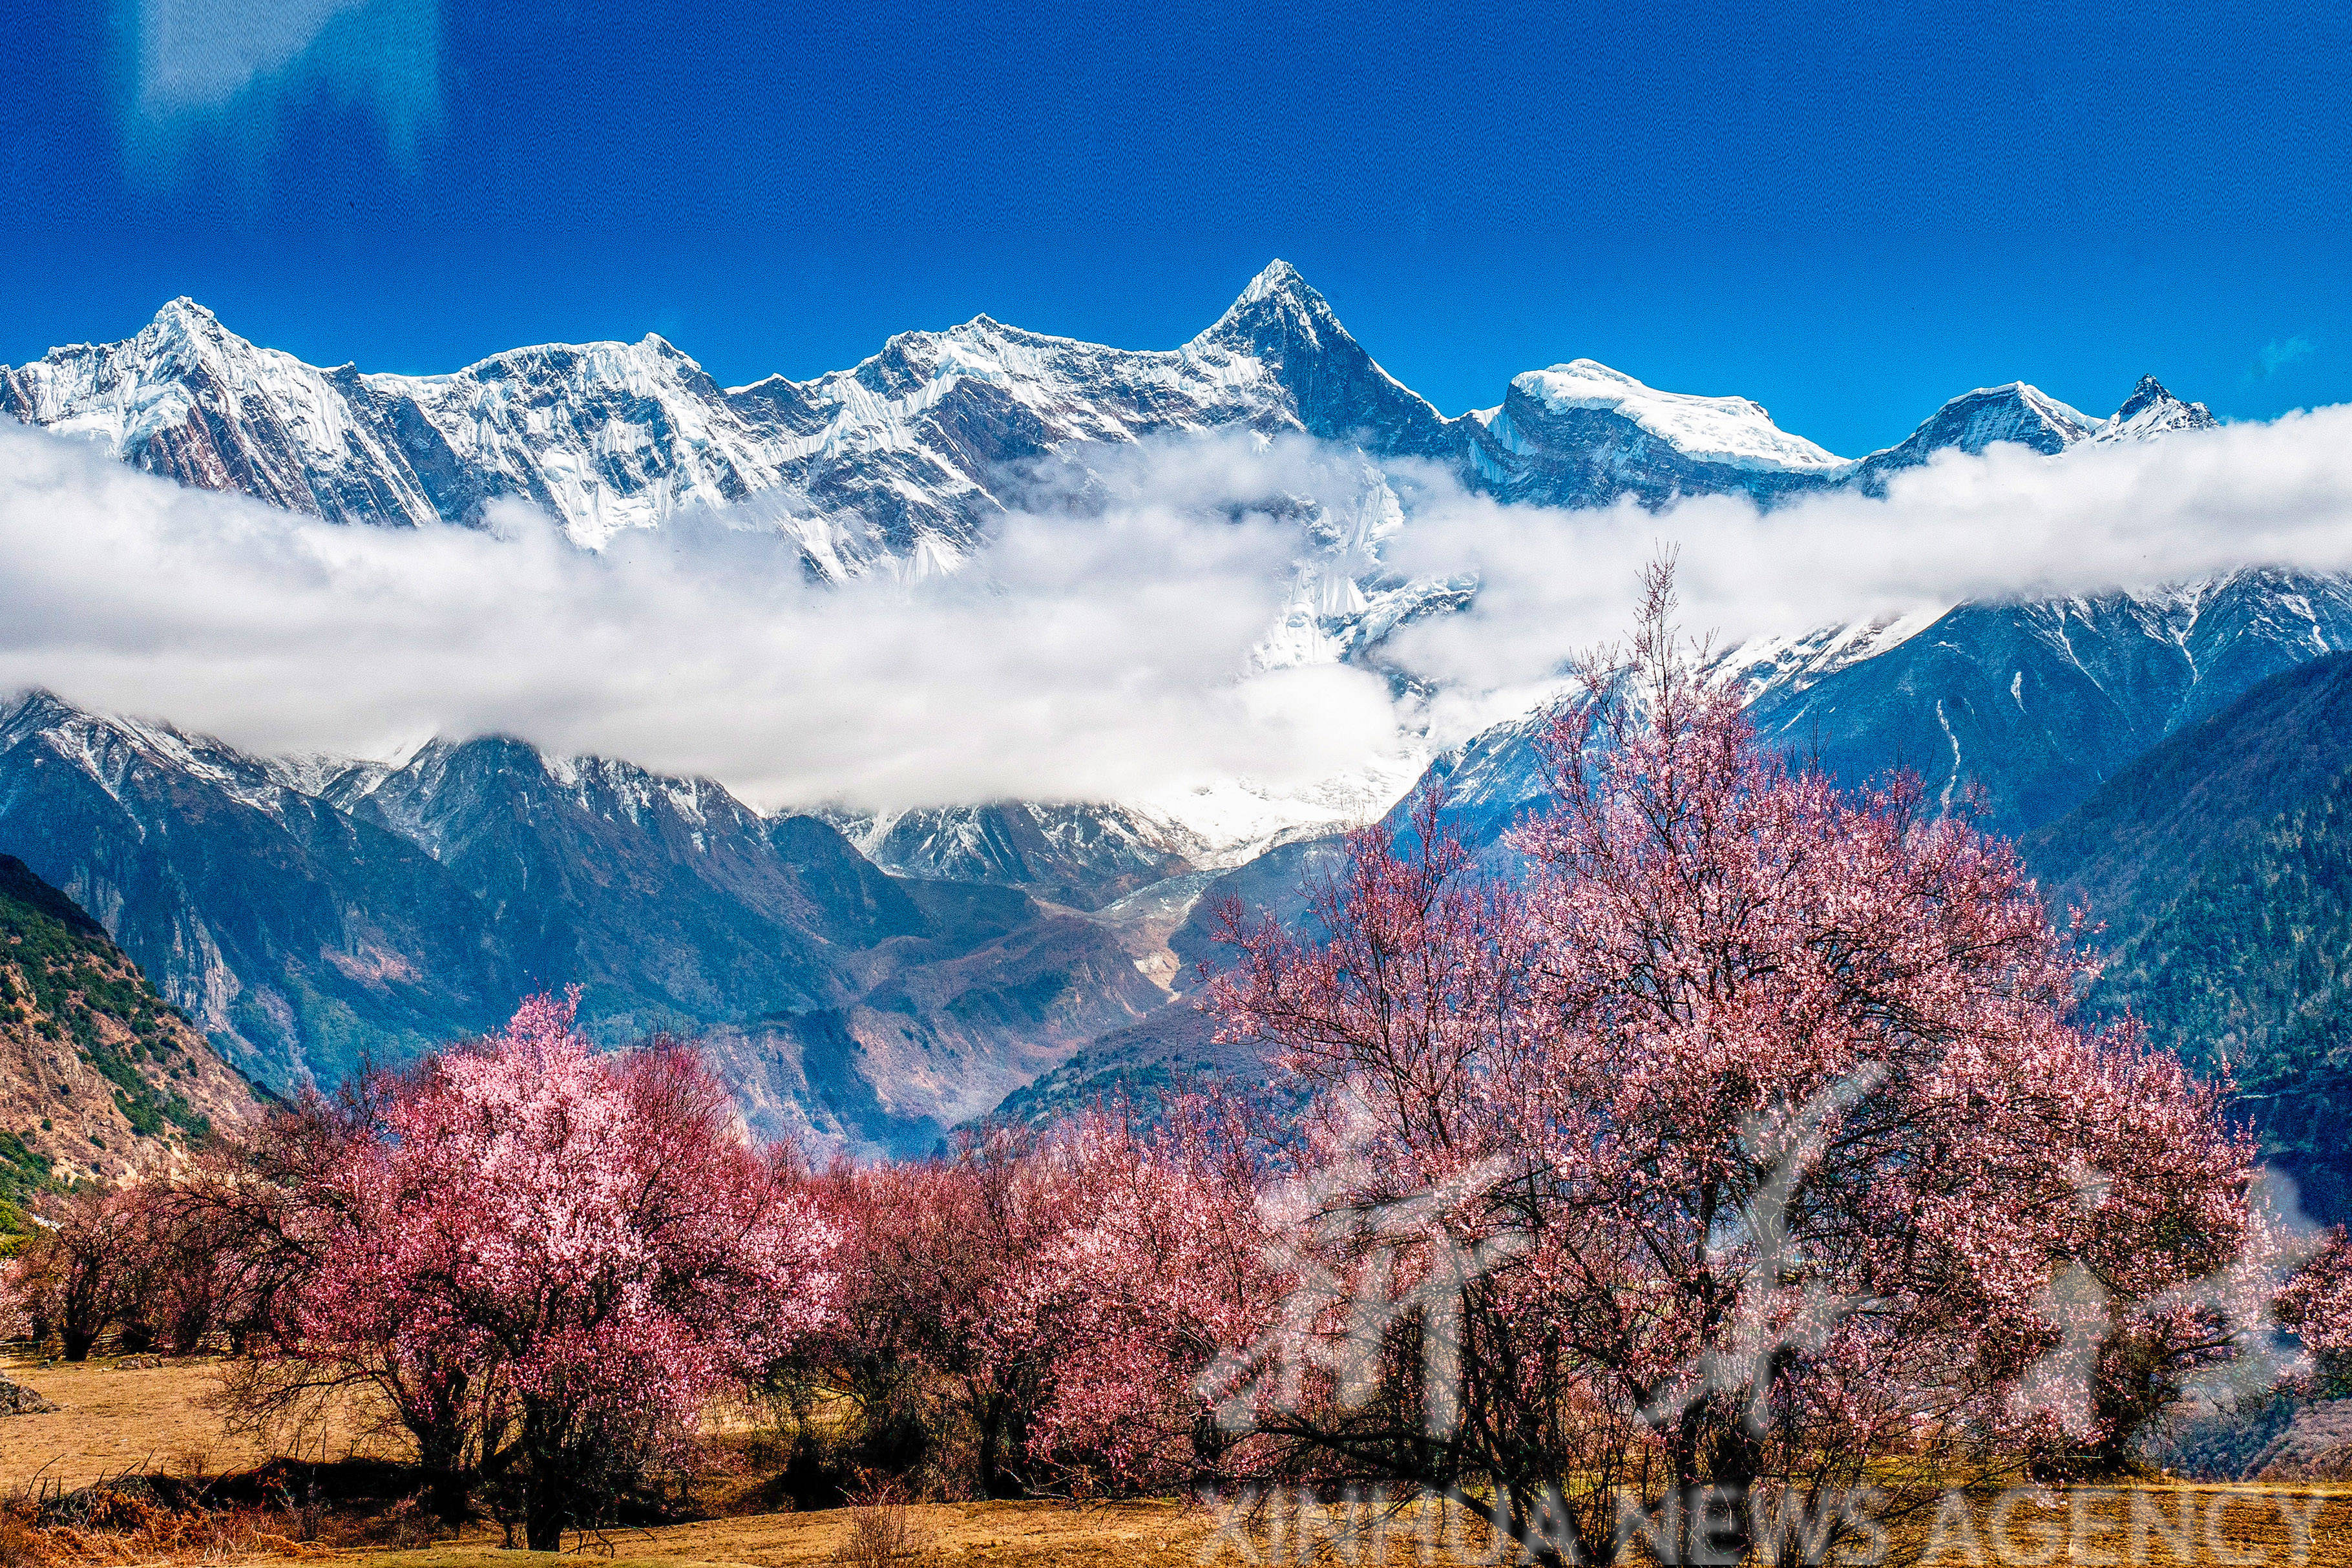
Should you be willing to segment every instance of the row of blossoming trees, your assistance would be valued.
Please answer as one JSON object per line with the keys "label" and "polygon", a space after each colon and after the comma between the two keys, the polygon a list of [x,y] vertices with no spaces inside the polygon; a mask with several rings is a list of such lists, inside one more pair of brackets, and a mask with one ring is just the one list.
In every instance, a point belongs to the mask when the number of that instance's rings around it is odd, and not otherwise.
{"label": "row of blossoming trees", "polygon": [[1514,833],[1505,876],[1447,839],[1431,801],[1404,833],[1363,830],[1300,931],[1226,916],[1234,959],[1206,996],[1231,1037],[1260,1043],[1305,1096],[1302,1114],[1210,1096],[974,1139],[938,1160],[816,1173],[743,1141],[721,1088],[682,1050],[592,1052],[561,1001],[530,1001],[500,1037],[305,1104],[173,1181],[89,1197],[16,1267],[19,1299],[73,1351],[110,1316],[184,1344],[226,1343],[246,1408],[285,1413],[362,1385],[410,1436],[434,1506],[452,1519],[485,1502],[545,1549],[672,1463],[715,1400],[750,1395],[870,1464],[986,1493],[1355,1487],[1453,1496],[1540,1560],[1612,1562],[1639,1536],[1664,1551],[1815,1554],[1856,1521],[1839,1503],[1867,1480],[1891,1507],[1952,1477],[2119,1467],[2137,1434],[2184,1399],[2330,1375],[2352,1351],[2352,1258],[2265,1188],[2225,1097],[2117,1023],[2074,1016],[2085,970],[2003,845],[1929,811],[1906,784],[1848,794],[1765,753],[1673,638],[1662,571],[1626,661],[1592,666],[1554,733],[1551,807]]}

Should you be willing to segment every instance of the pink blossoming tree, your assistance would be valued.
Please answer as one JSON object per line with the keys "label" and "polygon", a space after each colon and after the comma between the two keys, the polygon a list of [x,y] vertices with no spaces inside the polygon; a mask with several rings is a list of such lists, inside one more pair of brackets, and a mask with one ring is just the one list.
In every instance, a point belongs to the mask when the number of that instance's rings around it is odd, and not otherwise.
{"label": "pink blossoming tree", "polygon": [[1643,1531],[1679,1552],[1819,1547],[1826,1500],[1903,1455],[1924,1477],[1984,1438],[2108,1451],[2182,1370],[2231,1353],[2236,1329],[2194,1284],[2228,1263],[2244,1239],[2251,1149],[2223,1121],[2221,1099],[2126,1028],[2094,1028],[2072,1017],[2084,970],[2005,845],[1928,810],[1907,781],[1851,794],[1759,748],[1731,692],[1709,684],[1670,629],[1671,580],[1657,570],[1629,660],[1594,660],[1550,735],[1551,800],[1508,841],[1528,871],[1515,882],[1484,874],[1424,801],[1408,841],[1367,828],[1316,904],[1317,938],[1228,916],[1239,963],[1213,989],[1229,1037],[1262,1041],[1322,1094],[1319,1148],[1289,1195],[1296,1293],[1284,1319],[1228,1368],[1233,1409],[1340,1475],[1468,1489],[1539,1559],[1610,1563],[1626,1550],[1625,1499],[1643,1500]]}
{"label": "pink blossoming tree", "polygon": [[2326,1397],[2352,1397],[2352,1239],[2340,1229],[2326,1235],[2280,1294],[2280,1314],[2316,1360],[2315,1377]]}
{"label": "pink blossoming tree", "polygon": [[805,1364],[805,1374],[846,1394],[856,1410],[858,1462],[884,1467],[962,1469],[982,1497],[1020,1496],[1029,1489],[1028,1442],[1031,1427],[1047,1395],[1055,1351],[1051,1326],[1028,1308],[1026,1281],[1073,1222],[1070,1191],[1033,1134],[1001,1128],[966,1138],[940,1158],[835,1171],[825,1185],[824,1204],[843,1236],[843,1287],[838,1312]]}
{"label": "pink blossoming tree", "polygon": [[1004,1289],[1001,1306],[1018,1320],[1035,1322],[1055,1349],[1049,1396],[1032,1431],[1033,1455],[1073,1490],[1184,1491],[1226,1482],[1247,1469],[1236,1435],[1221,1427],[1200,1377],[1223,1352],[1248,1341],[1274,1319],[1292,1282],[1278,1264],[1256,1202],[1262,1162],[1241,1109],[1219,1100],[1188,1096],[1165,1106],[1150,1128],[1135,1125],[1124,1105],[1102,1109],[1066,1124],[1045,1147],[1072,1221]]}
{"label": "pink blossoming tree", "polygon": [[309,1262],[280,1308],[285,1352],[375,1382],[418,1438],[428,1470],[476,1470],[508,1498],[531,1550],[550,1550],[628,1478],[678,1445],[714,1394],[753,1375],[818,1326],[829,1308],[833,1239],[788,1167],[745,1146],[725,1092],[688,1052],[664,1048],[603,1056],[572,1030],[572,1004],[542,996],[526,1002],[499,1037],[431,1059],[414,1073],[380,1086],[370,1109],[310,1166],[280,1226]]}
{"label": "pink blossoming tree", "polygon": [[938,1158],[832,1172],[819,1188],[843,1239],[839,1310],[796,1368],[802,1381],[846,1395],[855,1413],[845,1436],[850,1466],[913,1469],[936,1489],[1000,1496],[1184,1487],[1227,1446],[1193,1385],[1200,1369],[1263,1318],[1273,1297],[1252,1285],[1263,1273],[1250,1160],[1230,1120],[1189,1103],[1171,1108],[1164,1130],[1139,1129],[1124,1106],[1096,1110],[1044,1131],[1000,1128],[967,1136]]}

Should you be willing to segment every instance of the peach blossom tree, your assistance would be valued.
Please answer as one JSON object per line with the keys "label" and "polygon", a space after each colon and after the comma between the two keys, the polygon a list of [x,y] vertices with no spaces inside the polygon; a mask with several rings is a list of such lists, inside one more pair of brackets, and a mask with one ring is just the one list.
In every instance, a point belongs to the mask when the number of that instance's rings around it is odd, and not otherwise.
{"label": "peach blossom tree", "polygon": [[1360,831],[1304,935],[1227,915],[1236,962],[1211,991],[1227,1038],[1259,1042],[1319,1093],[1318,1149],[1284,1198],[1298,1295],[1223,1371],[1231,1417],[1344,1477],[1464,1490],[1539,1559],[1609,1563],[1628,1548],[1627,1499],[1642,1500],[1641,1532],[1677,1552],[1817,1550],[1843,1528],[1833,1501],[1902,1454],[1926,1473],[1969,1444],[2102,1449],[2183,1369],[2230,1354],[2242,1328],[2187,1287],[2227,1265],[2246,1239],[2252,1147],[2224,1119],[2222,1098],[2136,1034],[2075,1016],[2086,965],[2050,920],[2011,849],[1927,805],[1908,780],[1853,792],[1759,748],[1732,693],[1672,632],[1670,576],[1655,571],[1631,655],[1591,660],[1549,734],[1550,799],[1507,839],[1518,873],[1492,873],[1445,833],[1436,800],[1423,800],[1406,831]]}
{"label": "peach blossom tree", "polygon": [[603,1499],[681,1444],[713,1396],[741,1384],[821,1325],[831,1307],[833,1238],[786,1163],[746,1145],[725,1092],[690,1053],[667,1047],[602,1055],[572,1029],[573,1004],[544,996],[525,1001],[503,1032],[474,1047],[445,1052],[383,1088],[371,1114],[311,1168],[287,1227],[310,1262],[283,1309],[284,1349],[296,1360],[341,1364],[374,1381],[428,1445],[427,1469],[473,1469],[505,1498],[531,1550],[552,1550],[567,1527],[592,1520]]}

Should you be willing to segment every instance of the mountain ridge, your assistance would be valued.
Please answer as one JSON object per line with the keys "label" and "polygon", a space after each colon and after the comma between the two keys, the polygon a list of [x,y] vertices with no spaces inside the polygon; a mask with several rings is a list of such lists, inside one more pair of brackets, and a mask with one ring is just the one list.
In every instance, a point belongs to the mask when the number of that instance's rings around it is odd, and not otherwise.
{"label": "mountain ridge", "polygon": [[[1939,612],[1826,629],[1806,636],[1761,638],[1718,653],[1710,678],[1738,686],[1759,739],[1853,786],[1907,768],[1939,810],[1962,805],[1977,793],[1979,821],[2003,833],[2027,832],[2070,811],[2113,773],[2173,734],[2227,706],[2264,679],[2328,653],[2352,652],[2352,578],[2252,567],[2209,580],[2148,591],[2052,600],[1962,603]],[[1538,796],[1545,712],[1540,710],[1499,723],[1433,760],[1424,779],[1389,815],[1402,825],[1416,795],[1433,786],[1447,791],[1449,822],[1472,843],[1488,845]]]}
{"label": "mountain ridge", "polygon": [[2271,1157],[2297,1179],[2308,1210],[2326,1223],[2352,1219],[2352,1156],[2342,1133],[2352,1108],[2352,654],[2336,653],[2273,676],[2120,769],[2072,812],[2030,835],[2020,847],[2054,912],[2079,908],[2095,921],[2107,966],[2086,999],[2095,1012],[2135,1015],[2152,1039],[2207,1073],[2226,1074]]}
{"label": "mountain ridge", "polygon": [[[194,299],[178,297],[131,340],[57,347],[41,360],[0,370],[0,409],[27,423],[99,440],[123,460],[192,485],[234,491],[340,522],[478,525],[492,504],[517,499],[551,512],[575,541],[592,547],[689,508],[753,506],[798,541],[814,574],[835,580],[890,561],[935,569],[961,559],[1007,502],[1002,476],[1055,449],[1223,426],[1302,433],[1358,444],[1376,457],[1432,459],[1500,499],[1559,506],[1601,505],[1625,495],[1654,507],[1691,494],[1747,493],[1760,501],[1842,484],[1879,491],[1889,475],[1948,446],[1971,453],[2000,438],[2053,452],[2080,440],[2132,438],[2214,423],[2147,377],[2114,419],[2099,423],[2019,382],[1953,398],[1897,446],[1849,461],[1779,429],[1748,400],[1662,392],[1586,360],[1517,375],[1496,407],[1448,416],[1381,367],[1297,269],[1277,258],[1258,274],[1215,322],[1174,350],[1126,350],[1022,330],[983,314],[943,329],[899,332],[858,364],[799,382],[774,375],[724,388],[666,339],[522,346],[434,376],[316,367],[238,337]],[[1701,405],[1760,428],[1725,451],[1655,413]]]}
{"label": "mountain ridge", "polygon": [[831,1147],[917,1151],[1093,1038],[1160,1007],[1167,995],[1106,924],[1012,889],[891,877],[866,862],[833,828],[808,816],[761,817],[707,780],[673,779],[608,759],[550,759],[509,738],[434,743],[398,768],[307,770],[308,795],[279,768],[169,727],[87,714],[45,693],[0,703],[0,846],[74,897],[243,1070],[281,1090],[336,1082],[362,1060],[396,1061],[495,1028],[524,993],[583,984],[583,1025],[608,1044],[666,1032],[698,1039],[764,1133]]}

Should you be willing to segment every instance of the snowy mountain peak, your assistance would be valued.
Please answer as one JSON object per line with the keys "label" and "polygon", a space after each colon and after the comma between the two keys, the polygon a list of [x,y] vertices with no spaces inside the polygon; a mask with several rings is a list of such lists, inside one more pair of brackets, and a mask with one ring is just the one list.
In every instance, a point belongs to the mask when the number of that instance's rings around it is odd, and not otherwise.
{"label": "snowy mountain peak", "polygon": [[210,308],[182,294],[178,298],[169,298],[149,324],[165,331],[228,331]]}
{"label": "snowy mountain peak", "polygon": [[1691,458],[1738,468],[1822,473],[1844,467],[1847,461],[1801,437],[1780,430],[1761,405],[1746,398],[1671,392],[1651,388],[1633,377],[1586,358],[1516,376],[1511,384],[1513,392],[1538,402],[1551,412],[1598,411],[1617,414]]}
{"label": "snowy mountain peak", "polygon": [[2220,423],[2205,404],[2182,402],[2151,375],[2145,375],[2114,416],[2097,431],[2093,439],[2104,442],[2147,439],[2172,432],[2212,428]]}
{"label": "snowy mountain peak", "polygon": [[1264,349],[1292,341],[1310,348],[1320,347],[1326,336],[1351,343],[1327,299],[1289,264],[1277,258],[1261,270],[1214,324],[1194,340],[1195,346],[1219,342]]}
{"label": "snowy mountain peak", "polygon": [[[1987,435],[1984,444],[2001,439],[2024,439],[2026,444],[2040,444],[2032,436],[2043,429],[2062,446],[2084,438],[2097,427],[2099,422],[2021,380],[1969,395],[1985,400],[1982,408],[2005,411],[1996,417],[2012,419],[2017,435]],[[2004,412],[2013,407],[2014,414]]]}
{"label": "snowy mountain peak", "polygon": [[579,375],[608,381],[625,381],[630,375],[649,371],[667,377],[683,372],[701,375],[701,366],[657,334],[649,333],[633,342],[610,340],[579,343],[554,341],[503,350],[455,372],[414,376],[384,371],[367,376],[367,381],[386,384],[452,384],[462,381],[485,382],[512,376]]}
{"label": "snowy mountain peak", "polygon": [[28,686],[9,694],[0,694],[0,745],[5,745],[5,738],[18,731],[40,729],[78,716],[78,710],[46,687]]}
{"label": "snowy mountain peak", "polygon": [[1239,303],[1252,303],[1276,294],[1302,295],[1320,303],[1322,297],[1309,287],[1293,265],[1280,258],[1275,258],[1253,278],[1240,298]]}
{"label": "snowy mountain peak", "polygon": [[2092,435],[2102,423],[2021,381],[1976,389],[1947,402],[1902,443],[1872,455],[1864,464],[1878,470],[1924,464],[1933,453],[1951,448],[1974,456],[1998,442],[2022,444],[2045,455],[2053,454]]}
{"label": "snowy mountain peak", "polygon": [[1946,403],[1945,410],[1964,411],[1977,421],[1977,430],[1987,445],[1995,440],[2018,438],[1991,434],[2005,427],[2022,433],[2044,429],[2063,444],[2081,439],[2096,427],[2099,422],[2027,382],[2017,381],[1997,386],[1977,389]]}
{"label": "snowy mountain peak", "polygon": [[[265,352],[226,328],[213,311],[192,298],[182,295],[163,305],[147,326],[131,340],[152,357],[159,358],[176,354],[219,358]],[[75,350],[52,350],[52,361]],[[77,348],[86,352],[93,346],[80,345]]]}
{"label": "snowy mountain peak", "polygon": [[1948,401],[1901,443],[1871,455],[1857,465],[1849,482],[1869,494],[1883,495],[1891,473],[1926,464],[1937,452],[1952,449],[1972,456],[1999,443],[2021,444],[2046,455],[2061,452],[2103,430],[2104,424],[2021,381],[1976,389]]}

